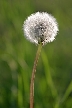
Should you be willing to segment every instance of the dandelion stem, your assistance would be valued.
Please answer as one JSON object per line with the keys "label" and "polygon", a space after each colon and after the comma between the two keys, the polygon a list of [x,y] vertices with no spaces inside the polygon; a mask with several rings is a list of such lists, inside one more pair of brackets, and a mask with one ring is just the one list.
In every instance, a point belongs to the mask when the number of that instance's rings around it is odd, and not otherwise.
{"label": "dandelion stem", "polygon": [[33,106],[34,102],[34,82],[36,70],[37,65],[39,58],[42,46],[42,44],[39,44],[38,48],[35,59],[33,68],[32,73],[31,79],[30,90],[30,108],[34,108],[34,104]]}

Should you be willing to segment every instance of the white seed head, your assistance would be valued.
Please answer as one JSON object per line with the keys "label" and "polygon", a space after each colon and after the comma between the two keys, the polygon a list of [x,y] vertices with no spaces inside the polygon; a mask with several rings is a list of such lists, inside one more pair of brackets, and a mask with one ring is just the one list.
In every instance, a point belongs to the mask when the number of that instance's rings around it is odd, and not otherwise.
{"label": "white seed head", "polygon": [[23,28],[25,36],[28,40],[36,44],[39,44],[40,42],[44,45],[49,42],[52,42],[55,38],[56,34],[57,36],[58,29],[58,25],[56,19],[51,15],[45,12],[37,12],[35,13],[30,15],[26,20],[25,22],[24,20]]}

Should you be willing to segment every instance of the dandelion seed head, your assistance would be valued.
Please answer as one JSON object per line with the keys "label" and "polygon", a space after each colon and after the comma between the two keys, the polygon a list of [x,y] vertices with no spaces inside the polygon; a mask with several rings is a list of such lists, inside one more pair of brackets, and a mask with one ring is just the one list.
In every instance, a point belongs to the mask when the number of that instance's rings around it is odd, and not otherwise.
{"label": "dandelion seed head", "polygon": [[25,36],[28,40],[36,44],[39,44],[40,42],[44,45],[49,42],[52,42],[55,38],[57,34],[58,30],[58,25],[56,19],[51,15],[45,12],[37,12],[33,14],[32,14],[24,21],[23,28]]}

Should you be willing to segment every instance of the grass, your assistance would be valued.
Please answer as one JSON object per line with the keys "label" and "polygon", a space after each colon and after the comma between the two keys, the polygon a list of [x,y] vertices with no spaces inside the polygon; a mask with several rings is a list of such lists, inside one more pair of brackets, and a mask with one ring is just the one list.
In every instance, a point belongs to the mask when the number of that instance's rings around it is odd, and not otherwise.
{"label": "grass", "polygon": [[17,1],[15,0],[11,1],[1,0],[0,3],[0,14],[1,12],[0,21],[0,108],[29,108],[29,95],[30,85],[31,73],[35,56],[36,51],[37,47],[29,42],[24,38],[22,29],[23,21],[32,13],[38,10],[41,11],[46,11],[53,14],[57,19],[57,21],[59,24],[59,33],[54,42],[46,45],[42,50],[40,59],[38,64],[35,82],[35,99],[34,104],[35,108],[72,108],[72,40],[72,25],[71,18],[72,20],[71,4],[71,0],[65,2],[64,0],[62,2],[60,1],[55,0],[54,2],[48,1],[44,2],[40,1],[25,0]]}

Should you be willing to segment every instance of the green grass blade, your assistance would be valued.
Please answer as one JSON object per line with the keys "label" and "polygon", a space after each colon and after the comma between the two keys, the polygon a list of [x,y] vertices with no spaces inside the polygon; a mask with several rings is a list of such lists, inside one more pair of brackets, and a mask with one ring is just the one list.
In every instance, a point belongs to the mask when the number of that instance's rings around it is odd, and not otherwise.
{"label": "green grass blade", "polygon": [[44,53],[43,49],[41,54],[44,67],[45,71],[45,74],[48,86],[50,87],[52,94],[53,97],[56,97],[57,95],[57,91],[54,85],[50,71],[50,67],[48,62],[48,58],[45,52]]}

